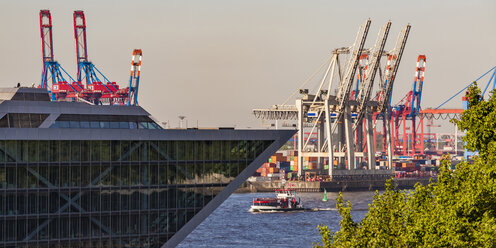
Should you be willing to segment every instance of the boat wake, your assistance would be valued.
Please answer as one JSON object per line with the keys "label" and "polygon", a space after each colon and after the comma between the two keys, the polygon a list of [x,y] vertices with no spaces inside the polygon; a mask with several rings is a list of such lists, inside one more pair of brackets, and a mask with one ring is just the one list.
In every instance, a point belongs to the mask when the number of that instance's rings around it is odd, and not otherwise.
{"label": "boat wake", "polygon": [[[337,211],[337,208],[311,208],[311,211]],[[368,209],[366,208],[354,208],[350,211],[368,211]]]}
{"label": "boat wake", "polygon": [[[278,213],[297,212],[310,212],[329,211],[337,211],[337,208],[304,208],[306,209],[288,211],[274,210],[266,210],[262,211],[249,209],[251,210],[248,211],[255,214],[262,213]],[[369,210],[365,208],[363,209],[352,209],[352,211],[367,211]]]}
{"label": "boat wake", "polygon": [[307,211],[314,211],[312,212],[321,211],[337,211],[337,208],[311,208]]}
{"label": "boat wake", "polygon": [[264,210],[262,211],[250,209],[249,212],[254,213],[278,213],[297,212],[309,212],[328,211],[337,211],[337,209],[335,208],[306,208],[302,209],[288,211],[276,210]]}

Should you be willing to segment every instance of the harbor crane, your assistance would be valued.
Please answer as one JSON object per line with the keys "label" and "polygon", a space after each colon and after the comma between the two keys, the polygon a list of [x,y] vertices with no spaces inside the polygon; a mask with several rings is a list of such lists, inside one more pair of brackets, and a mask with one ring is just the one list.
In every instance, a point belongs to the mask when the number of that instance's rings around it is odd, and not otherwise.
{"label": "harbor crane", "polygon": [[[426,59],[426,55],[419,55],[417,59],[417,63],[413,85],[413,89],[407,93],[405,97],[400,102],[400,103],[392,107],[392,112],[391,117],[394,124],[394,134],[393,138],[394,154],[404,156],[409,155],[413,156],[417,154],[423,154],[424,145],[423,118],[424,117],[420,116],[420,123],[417,123],[417,118],[422,107],[420,107],[424,77]],[[407,120],[411,120],[411,138],[412,142],[411,147],[411,152],[409,152],[408,145]],[[400,146],[400,137],[399,133],[401,125],[403,128],[403,132],[402,137],[403,141]],[[420,131],[420,137],[417,137],[418,128]]]}
{"label": "harbor crane", "polygon": [[[97,104],[104,101],[111,105],[116,104],[124,104],[124,99],[129,93],[119,89],[119,87],[115,82],[111,82],[92,62],[88,60],[87,38],[86,29],[86,19],[83,11],[77,10],[73,12],[74,28],[74,32],[76,45],[77,71],[77,82],[86,82],[86,86],[89,90],[86,94],[86,99]],[[105,80],[102,82],[101,78]]]}
{"label": "harbor crane", "polygon": [[139,83],[141,66],[142,54],[142,50],[140,49],[135,49],[133,52],[131,62],[130,78],[129,87],[129,93],[127,105],[138,105],[138,95]]}
{"label": "harbor crane", "polygon": [[[119,89],[119,85],[109,80],[88,58],[86,26],[86,19],[83,11],[79,10],[74,11],[73,15],[74,27],[74,34],[76,46],[77,75],[76,80],[68,74],[54,58],[53,51],[52,21],[50,10],[40,10],[40,29],[41,35],[43,67],[40,87],[48,89],[51,99],[55,101],[81,101],[89,104],[130,105],[138,105],[137,99],[141,66],[141,59],[142,53],[141,49],[134,49],[131,65],[131,73],[129,87]],[[66,77],[72,81],[67,82]]]}
{"label": "harbor crane", "polygon": [[[39,16],[40,20],[40,28],[42,47],[42,59],[43,67],[40,88],[47,88],[50,93],[51,100],[57,100],[59,94],[75,93],[83,90],[83,86],[75,82],[75,81],[54,58],[52,28],[52,20],[50,10],[40,10]],[[72,80],[72,83],[68,83],[64,76]]]}
{"label": "harbor crane", "polygon": [[[290,105],[285,102],[281,105],[275,105],[268,109],[254,109],[253,113],[257,118],[273,120],[298,120],[298,161],[303,161],[303,157],[317,157],[320,170],[326,162],[329,167],[328,171],[331,178],[337,179],[355,175],[359,169],[361,174],[373,176],[383,174],[388,176],[392,175],[392,152],[388,152],[389,170],[376,170],[373,123],[374,113],[379,112],[384,118],[386,132],[389,134],[387,139],[389,150],[391,150],[390,119],[389,104],[395,78],[408,37],[410,25],[406,26],[399,35],[394,48],[390,51],[385,51],[385,46],[391,25],[389,20],[380,31],[374,46],[368,49],[363,47],[372,21],[368,19],[359,29],[354,44],[350,47],[345,47],[334,49],[317,91],[311,92],[303,88],[318,72],[314,73],[311,78],[305,82],[299,90],[302,97],[296,100],[295,105]],[[311,124],[310,136],[317,132],[317,149],[308,146],[309,139],[305,139],[305,129]],[[375,77],[378,71],[380,81],[377,96],[372,99]],[[382,73],[380,60],[384,56],[389,57],[386,69]],[[298,176],[303,174],[303,166],[299,165],[298,170]],[[355,90],[351,90],[355,82],[356,73],[357,77]],[[337,81],[337,86],[333,87],[333,81]],[[335,87],[336,93],[330,94]],[[366,140],[362,139],[365,132]],[[319,70],[325,68],[325,63]],[[361,142],[367,142],[366,146]]]}

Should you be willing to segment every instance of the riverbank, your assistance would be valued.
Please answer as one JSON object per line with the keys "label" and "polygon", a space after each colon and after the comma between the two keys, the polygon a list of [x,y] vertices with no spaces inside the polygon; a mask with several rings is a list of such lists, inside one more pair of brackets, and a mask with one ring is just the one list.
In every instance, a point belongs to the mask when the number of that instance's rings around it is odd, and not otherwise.
{"label": "riverbank", "polygon": [[[354,191],[367,191],[384,190],[386,179],[381,179],[379,180],[348,180],[332,181],[318,182],[296,181],[285,181],[285,187],[289,187],[294,189],[298,192],[322,192],[325,188],[327,192]],[[274,180],[272,181],[246,181],[241,187],[236,190],[236,193],[272,192],[276,189],[283,187],[281,180]],[[393,183],[396,189],[413,189],[416,183],[420,183],[426,186],[431,180],[436,181],[438,177],[422,177],[420,178],[393,178]]]}

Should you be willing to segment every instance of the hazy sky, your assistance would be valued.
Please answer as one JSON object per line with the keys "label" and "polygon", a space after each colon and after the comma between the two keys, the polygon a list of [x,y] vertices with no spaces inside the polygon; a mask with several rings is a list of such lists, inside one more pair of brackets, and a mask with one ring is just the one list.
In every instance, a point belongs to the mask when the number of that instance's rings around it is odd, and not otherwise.
{"label": "hazy sky", "polygon": [[[423,0],[409,1],[387,0],[361,1],[220,0],[210,1],[112,1],[96,0],[74,1],[11,1],[1,0],[0,5],[0,21],[2,56],[0,63],[1,78],[0,87],[12,87],[18,82],[28,85],[40,82],[42,66],[39,21],[39,9],[51,9],[54,31],[54,55],[61,65],[74,76],[76,69],[75,47],[72,15],[74,10],[84,10],[87,19],[88,57],[110,80],[118,82],[123,87],[128,85],[131,53],[134,48],[143,48],[143,57],[139,103],[160,121],[170,121],[174,127],[178,125],[178,115],[186,115],[190,126],[198,124],[204,127],[222,126],[259,127],[261,122],[251,115],[251,109],[280,104],[327,59],[334,48],[348,46],[353,43],[358,28],[368,17],[372,19],[367,45],[371,47],[381,26],[389,19],[393,23],[386,49],[391,49],[398,33],[408,22],[412,27],[393,93],[393,103],[403,97],[411,88],[418,54],[426,54],[427,60],[422,108],[435,107],[483,73],[496,65],[496,0],[468,1],[435,1]],[[461,108],[461,101],[457,98],[449,107]]]}

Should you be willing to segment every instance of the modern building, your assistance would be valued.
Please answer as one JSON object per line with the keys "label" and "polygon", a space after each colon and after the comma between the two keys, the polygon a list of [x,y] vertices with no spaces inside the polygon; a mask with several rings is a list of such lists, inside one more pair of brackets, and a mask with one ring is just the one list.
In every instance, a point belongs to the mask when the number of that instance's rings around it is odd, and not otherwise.
{"label": "modern building", "polygon": [[55,102],[50,100],[46,89],[24,88],[0,89],[0,169],[0,247],[174,247],[181,241],[237,188],[272,154],[294,134],[295,130],[237,130],[230,128],[207,129],[162,129],[143,108],[136,106],[105,106],[74,102]]}

